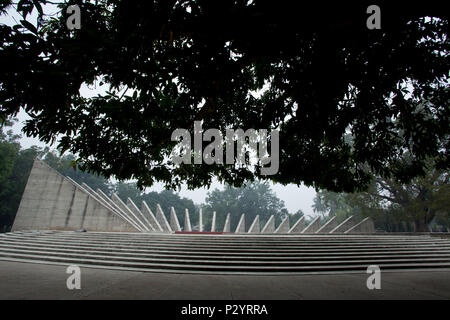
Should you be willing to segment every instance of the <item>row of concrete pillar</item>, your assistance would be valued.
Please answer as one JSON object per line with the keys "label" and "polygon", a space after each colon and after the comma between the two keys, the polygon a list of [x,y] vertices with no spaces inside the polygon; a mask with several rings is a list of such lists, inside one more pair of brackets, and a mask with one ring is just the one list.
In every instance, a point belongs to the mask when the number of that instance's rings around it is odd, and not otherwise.
{"label": "row of concrete pillar", "polygon": [[[189,211],[185,208],[184,223],[184,228],[182,229],[173,206],[170,210],[170,216],[168,221],[159,203],[154,214],[145,201],[142,201],[140,210],[135,203],[128,197],[126,205],[115,193],[110,198],[99,189],[95,191],[87,185],[83,183],[81,187],[87,192],[116,214],[129,223],[138,230],[142,232],[157,232],[168,233],[184,231],[191,232],[192,228]],[[331,234],[336,233],[369,233],[374,232],[373,222],[369,217],[357,223],[352,215],[340,224],[338,224],[335,216],[322,225],[318,216],[307,225],[304,217],[299,218],[291,227],[289,221],[289,216],[286,216],[279,225],[275,228],[275,217],[272,215],[261,229],[259,214],[256,216],[247,231],[245,227],[245,214],[242,214],[240,218],[234,233],[277,233],[298,234],[327,233]],[[202,209],[200,209],[198,231],[200,232],[209,231],[214,232],[221,231],[226,233],[231,232],[230,227],[230,213],[226,217],[223,230],[217,230],[216,225],[216,212],[213,212],[212,221],[210,230],[204,230]]]}
{"label": "row of concrete pillar", "polygon": [[[29,177],[13,227],[14,230],[39,229],[82,229],[98,231],[151,232],[169,233],[182,231],[191,232],[192,228],[189,211],[185,209],[183,230],[173,207],[171,209],[167,218],[158,203],[154,214],[145,201],[143,201],[140,208],[129,198],[124,202],[116,193],[109,197],[100,189],[94,190],[84,183],[80,185],[68,177],[64,177],[40,160],[36,159]],[[216,213],[212,212],[211,227],[205,230],[202,210],[199,210],[198,228],[194,231],[248,233],[252,234],[261,233],[280,233],[284,234],[317,233],[348,233],[361,232],[368,233],[373,232],[373,223],[369,218],[357,223],[352,216],[339,224],[334,217],[322,226],[320,219],[316,218],[307,225],[303,216],[291,226],[289,222],[289,216],[285,217],[279,225],[275,227],[275,217],[271,216],[263,226],[258,214],[247,229],[245,215],[241,215],[235,229],[231,230],[231,217],[229,213],[225,219],[223,229],[218,230],[217,225]]]}

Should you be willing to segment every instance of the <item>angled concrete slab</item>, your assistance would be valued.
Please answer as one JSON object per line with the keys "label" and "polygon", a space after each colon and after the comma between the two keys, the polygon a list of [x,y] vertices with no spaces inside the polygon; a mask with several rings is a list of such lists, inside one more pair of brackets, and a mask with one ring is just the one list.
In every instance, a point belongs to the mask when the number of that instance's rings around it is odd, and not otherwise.
{"label": "angled concrete slab", "polygon": [[337,227],[338,223],[336,217],[336,215],[329,220],[315,232],[318,233],[328,233],[332,230]]}
{"label": "angled concrete slab", "polygon": [[187,232],[191,232],[192,230],[190,219],[190,217],[188,209],[186,207],[185,212],[184,224],[184,228],[183,230]]}
{"label": "angled concrete slab", "polygon": [[155,231],[155,229],[147,218],[135,204],[132,200],[132,199],[128,197],[127,200],[127,205],[129,209],[135,213],[135,215],[139,217],[145,224],[148,227],[149,231]]}
{"label": "angled concrete slab", "polygon": [[273,233],[275,230],[275,224],[274,215],[271,215],[270,217],[264,226],[261,232],[262,233]]}
{"label": "angled concrete slab", "polygon": [[176,232],[179,231],[181,231],[181,229],[178,218],[177,217],[176,213],[173,207],[171,207],[170,214],[170,225],[172,230]]}
{"label": "angled concrete slab", "polygon": [[216,226],[216,211],[213,212],[212,221],[211,228],[211,232],[215,232]]}
{"label": "angled concrete slab", "polygon": [[245,214],[242,214],[239,221],[235,231],[235,233],[244,233],[245,231]]}
{"label": "angled concrete slab", "polygon": [[133,220],[137,222],[143,230],[144,231],[150,231],[150,230],[145,224],[134,212],[130,210],[127,206],[120,198],[116,193],[113,193],[111,197],[112,201],[125,212],[126,212],[128,216],[133,218]]}
{"label": "angled concrete slab", "polygon": [[131,217],[125,212],[104,193],[101,189],[97,188],[97,193],[101,199],[105,201],[108,205],[118,212],[131,224],[138,230],[142,232],[144,231],[142,227]]}
{"label": "angled concrete slab", "polygon": [[[101,199],[98,194],[97,194],[90,188],[84,183],[83,182],[83,186],[80,185],[75,181],[69,177],[64,177],[79,189],[86,193],[91,197],[97,201],[101,203],[111,210],[111,212],[112,212],[125,221],[127,221],[131,225],[137,229],[135,230],[139,230],[141,229],[137,228],[127,220],[125,216],[118,211],[112,208]],[[88,206],[87,202],[85,206]]]}
{"label": "angled concrete slab", "polygon": [[367,217],[360,222],[344,232],[345,234],[352,233],[374,233],[375,231],[374,224],[373,220],[369,217]]}
{"label": "angled concrete slab", "polygon": [[330,233],[343,233],[355,225],[354,219],[353,216],[350,216],[340,224],[329,232]]}
{"label": "angled concrete slab", "polygon": [[290,229],[289,220],[289,215],[286,215],[286,216],[282,221],[278,227],[274,232],[275,233],[288,233]]}
{"label": "angled concrete slab", "polygon": [[289,233],[302,233],[300,232],[304,230],[305,226],[306,228],[305,220],[304,216],[303,216],[299,218],[296,223],[292,226],[288,232]]}
{"label": "angled concrete slab", "polygon": [[[128,218],[128,217],[121,209],[116,206],[111,205],[111,200],[109,201],[105,200],[101,195],[96,192],[85,183],[82,183],[82,188],[83,188],[99,201],[110,209],[123,219],[132,225],[138,230],[142,231],[139,225],[138,226],[135,222]],[[66,177],[70,180],[75,184],[77,185],[77,183],[68,177]],[[105,197],[107,197],[106,194]]]}
{"label": "angled concrete slab", "polygon": [[94,195],[79,185],[75,184],[42,161],[36,158],[34,162],[12,227],[12,231],[23,230],[44,230],[51,229],[70,230],[85,229],[89,231],[120,231],[137,232],[139,230],[125,220],[113,210],[107,206]]}
{"label": "angled concrete slab", "polygon": [[169,232],[173,232],[173,231],[166,217],[159,204],[157,204],[156,211],[156,218],[163,229],[164,231]]}
{"label": "angled concrete slab", "polygon": [[117,210],[129,221],[139,230],[142,232],[146,231],[143,228],[134,217],[130,215],[128,211],[126,211],[104,193],[103,194],[103,190],[97,189],[97,194],[102,197],[103,200],[107,202],[110,206],[114,207]]}
{"label": "angled concrete slab", "polygon": [[256,215],[256,216],[250,227],[248,231],[248,233],[260,233],[260,226],[259,215]]}
{"label": "angled concrete slab", "polygon": [[316,217],[301,233],[315,233],[320,227],[320,217]]}
{"label": "angled concrete slab", "polygon": [[[107,202],[96,192],[85,183],[82,183],[82,187],[86,190],[92,195],[99,201],[104,205],[108,207],[111,210],[120,216],[125,219],[125,218],[121,212],[112,206]],[[71,179],[69,178],[71,177],[66,177],[69,179],[75,183],[77,183]]]}
{"label": "angled concrete slab", "polygon": [[230,220],[231,216],[229,212],[226,217],[224,225],[223,232],[230,232]]}
{"label": "angled concrete slab", "polygon": [[164,232],[164,229],[163,229],[153,213],[145,201],[144,199],[142,202],[141,209],[141,211],[147,218],[155,230],[155,231]]}

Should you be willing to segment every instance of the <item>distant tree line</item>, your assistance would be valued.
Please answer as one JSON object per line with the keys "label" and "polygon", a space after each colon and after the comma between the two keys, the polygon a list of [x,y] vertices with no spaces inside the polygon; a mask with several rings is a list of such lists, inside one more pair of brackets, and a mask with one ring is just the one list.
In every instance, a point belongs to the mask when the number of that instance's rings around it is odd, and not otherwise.
{"label": "distant tree line", "polygon": [[338,221],[342,221],[350,216],[354,216],[358,218],[371,217],[374,221],[376,229],[391,232],[416,232],[439,231],[449,231],[450,225],[450,194],[449,171],[436,169],[432,160],[428,160],[427,169],[423,175],[414,179],[409,184],[402,184],[395,180],[374,176],[367,191],[358,193],[337,193],[324,190],[318,192],[314,200],[313,210],[323,215],[325,221],[335,216]]}
{"label": "distant tree line", "polygon": [[[9,231],[11,227],[20,202],[21,197],[23,192],[35,157],[41,155],[44,151],[34,146],[27,149],[21,149],[20,145],[18,141],[20,135],[15,135],[11,129],[5,132],[0,129],[0,232]],[[12,125],[12,121],[7,121],[3,128],[8,128]]]}

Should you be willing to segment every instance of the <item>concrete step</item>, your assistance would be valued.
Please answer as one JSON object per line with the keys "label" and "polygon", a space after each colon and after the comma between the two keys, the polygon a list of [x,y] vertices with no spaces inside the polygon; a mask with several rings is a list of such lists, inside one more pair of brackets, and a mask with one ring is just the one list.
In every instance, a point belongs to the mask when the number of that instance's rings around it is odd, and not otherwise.
{"label": "concrete step", "polygon": [[205,246],[213,248],[215,247],[224,248],[228,247],[239,248],[268,248],[272,247],[281,248],[307,248],[312,249],[344,247],[381,247],[386,246],[390,247],[395,246],[443,246],[450,245],[450,241],[441,239],[416,240],[404,241],[406,240],[396,241],[372,242],[368,241],[360,242],[354,242],[350,243],[338,241],[322,243],[323,242],[315,243],[308,240],[289,243],[263,243],[255,242],[239,243],[235,244],[231,241],[226,243],[200,243],[179,241],[181,242],[164,241],[160,240],[156,241],[151,240],[145,241],[112,240],[104,239],[87,239],[82,236],[71,238],[62,238],[55,236],[49,237],[47,236],[33,237],[18,235],[10,235],[6,237],[0,237],[0,240],[13,241],[37,241],[51,243],[73,243],[99,245],[106,245],[141,246],[150,246],[154,247],[163,246],[191,247],[189,248],[199,247],[204,248]]}
{"label": "concrete step", "polygon": [[228,253],[232,252],[251,253],[255,253],[259,252],[267,254],[278,253],[312,252],[357,252],[366,251],[395,250],[409,249],[414,251],[419,249],[436,250],[448,249],[450,246],[445,244],[419,245],[401,245],[395,244],[378,246],[374,245],[342,246],[318,246],[314,247],[302,246],[285,246],[283,247],[275,246],[264,248],[252,246],[244,247],[240,247],[200,246],[178,245],[167,245],[163,244],[157,245],[138,245],[130,243],[124,244],[103,243],[74,241],[62,241],[36,240],[32,241],[28,240],[15,239],[11,241],[0,240],[3,243],[20,244],[21,243],[30,245],[35,244],[45,245],[50,247],[55,246],[65,247],[72,245],[80,247],[101,248],[106,248],[118,250],[130,250],[137,249],[159,251],[188,252],[219,252]]}
{"label": "concrete step", "polygon": [[[208,241],[207,239],[202,241],[193,241],[189,239],[151,239],[153,238],[135,240],[129,239],[110,239],[105,237],[101,238],[92,238],[88,236],[80,236],[74,235],[69,237],[67,236],[62,237],[57,235],[45,235],[39,237],[39,239],[51,241],[55,240],[62,241],[73,241],[89,243],[121,243],[125,244],[129,243],[135,245],[156,245],[160,243],[171,245],[187,245],[191,246],[196,245],[202,246],[206,245],[211,246],[225,246],[230,245],[234,247],[240,246],[244,247],[250,245],[257,247],[268,247],[276,245],[280,247],[285,246],[308,246],[308,247],[329,245],[334,246],[339,245],[343,246],[348,245],[389,245],[393,243],[398,244],[414,245],[429,244],[450,244],[450,240],[437,238],[413,239],[383,240],[372,241],[368,240],[354,240],[350,241],[345,239],[323,241],[315,239],[299,239],[295,241],[283,242],[284,241],[271,242],[253,241],[249,240],[240,242],[231,240],[221,241]],[[24,239],[26,238],[33,239],[38,236],[20,235],[9,234],[5,237],[12,239]]]}
{"label": "concrete step", "polygon": [[[355,261],[352,263],[335,263],[323,262],[322,264],[314,263],[305,263],[287,266],[278,264],[272,266],[262,265],[253,266],[245,265],[214,265],[202,263],[196,264],[166,263],[155,263],[135,262],[111,260],[102,260],[83,258],[70,258],[59,256],[45,256],[37,254],[17,254],[1,255],[0,259],[10,261],[18,261],[42,263],[50,262],[65,265],[72,264],[76,264],[80,266],[102,267],[109,268],[119,267],[126,270],[131,270],[169,272],[182,272],[225,273],[230,272],[239,274],[258,273],[284,273],[313,272],[366,271],[368,266],[368,261]],[[421,260],[412,262],[408,261],[402,261],[392,262],[391,260],[385,261],[377,261],[377,265],[383,270],[410,269],[450,268],[450,262],[443,262],[438,259]]]}
{"label": "concrete step", "polygon": [[271,237],[267,242],[260,237],[212,236],[169,235],[139,234],[85,233],[50,231],[27,231],[2,234],[0,238],[0,260],[20,261],[42,263],[83,265],[93,267],[165,272],[220,273],[265,274],[323,272],[350,272],[365,271],[369,265],[378,265],[381,269],[395,270],[450,268],[450,241],[443,239],[419,236],[397,237],[366,236],[362,237],[346,236]]}
{"label": "concrete step", "polygon": [[58,248],[46,246],[27,245],[29,244],[18,245],[4,244],[0,243],[0,250],[7,252],[29,252],[36,251],[54,253],[92,254],[116,256],[135,257],[153,257],[174,258],[195,259],[203,259],[207,257],[211,259],[223,259],[232,260],[247,259],[267,261],[274,260],[280,261],[283,260],[293,260],[298,259],[303,260],[326,259],[352,259],[359,258],[364,259],[372,257],[381,258],[389,258],[393,259],[400,258],[432,257],[445,256],[450,254],[450,247],[445,250],[439,250],[432,252],[428,250],[399,252],[397,251],[371,252],[336,252],[306,253],[298,252],[298,253],[274,256],[262,255],[257,255],[250,253],[239,255],[229,255],[211,254],[193,255],[189,253],[170,252],[165,254],[150,252],[142,249],[142,252],[130,251],[124,251],[97,249],[69,247],[62,247]]}
{"label": "concrete step", "polygon": [[294,259],[298,257],[345,256],[360,256],[381,255],[386,256],[401,255],[440,254],[446,254],[450,253],[450,247],[434,248],[425,250],[407,249],[362,250],[356,251],[317,251],[313,252],[309,251],[279,252],[275,255],[258,252],[242,252],[231,254],[224,254],[220,251],[216,252],[210,251],[206,252],[188,251],[176,251],[172,250],[166,251],[137,248],[121,248],[99,247],[72,245],[56,245],[42,244],[30,242],[21,242],[15,243],[0,241],[0,249],[29,249],[44,250],[59,252],[89,252],[103,254],[139,256],[177,256],[202,257],[208,256],[215,257],[225,257],[229,259],[247,257],[254,259],[262,259],[269,260],[273,259],[290,258]]}
{"label": "concrete step", "polygon": [[444,240],[446,239],[434,238],[427,235],[413,236],[402,236],[398,235],[394,236],[378,235],[346,235],[342,234],[318,235],[286,235],[280,234],[276,235],[252,234],[245,235],[227,234],[216,235],[208,234],[208,236],[195,234],[194,235],[186,234],[163,234],[141,233],[122,233],[90,232],[82,233],[70,231],[43,231],[39,232],[16,232],[0,234],[0,236],[22,235],[27,236],[53,235],[62,238],[83,236],[83,238],[91,238],[95,239],[100,238],[111,240],[118,239],[133,240],[146,239],[161,239],[169,241],[195,241],[206,242],[221,241],[246,242],[250,241],[271,242],[288,242],[301,240],[322,241],[330,241],[341,240],[345,241],[362,240],[378,241],[393,240]]}
{"label": "concrete step", "polygon": [[5,257],[14,256],[40,255],[42,257],[63,257],[76,259],[108,260],[134,262],[159,263],[193,264],[212,265],[237,265],[241,266],[248,265],[292,265],[290,266],[307,264],[312,265],[331,264],[348,264],[361,263],[372,264],[402,262],[445,262],[450,261],[450,253],[434,254],[414,254],[399,256],[380,255],[336,256],[326,256],[322,257],[310,256],[300,256],[287,258],[281,257],[277,259],[258,259],[254,257],[240,257],[237,259],[230,259],[225,256],[218,258],[213,258],[209,256],[198,257],[186,256],[173,256],[169,257],[151,256],[147,255],[143,256],[103,253],[64,251],[66,252],[45,250],[10,248],[1,248],[0,256]]}

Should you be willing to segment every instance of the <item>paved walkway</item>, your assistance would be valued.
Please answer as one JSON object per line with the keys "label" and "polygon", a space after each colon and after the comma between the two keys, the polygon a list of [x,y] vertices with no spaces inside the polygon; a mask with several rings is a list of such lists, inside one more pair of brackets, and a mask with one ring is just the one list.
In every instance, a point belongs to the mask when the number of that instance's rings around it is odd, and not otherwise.
{"label": "paved walkway", "polygon": [[439,299],[450,299],[450,271],[381,272],[381,290],[369,290],[366,286],[367,274],[302,275],[290,276],[256,276],[169,274],[123,271],[88,268],[81,268],[81,290],[67,290],[66,281],[69,276],[63,266],[0,261],[0,299],[195,299],[247,299],[251,300],[278,299]]}

